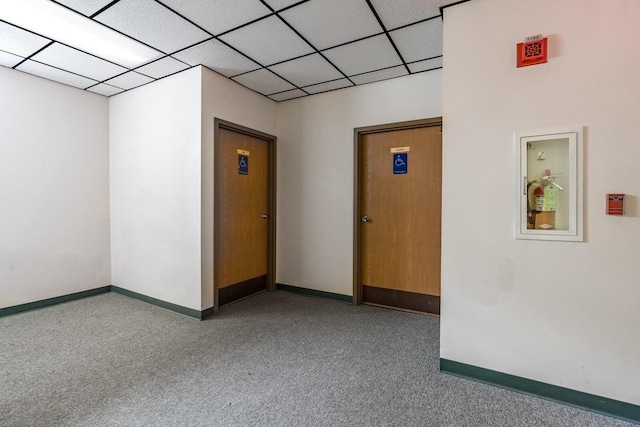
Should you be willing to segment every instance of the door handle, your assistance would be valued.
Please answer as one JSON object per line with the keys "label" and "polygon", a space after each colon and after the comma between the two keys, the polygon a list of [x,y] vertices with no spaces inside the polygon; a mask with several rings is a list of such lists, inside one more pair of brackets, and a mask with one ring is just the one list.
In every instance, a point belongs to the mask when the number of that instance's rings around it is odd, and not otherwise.
{"label": "door handle", "polygon": [[365,217],[364,215],[361,219],[362,222],[366,222],[365,223],[370,221],[370,218],[369,217],[365,215]]}
{"label": "door handle", "polygon": [[262,217],[263,219],[267,219],[268,218],[268,214],[264,213],[263,212]]}

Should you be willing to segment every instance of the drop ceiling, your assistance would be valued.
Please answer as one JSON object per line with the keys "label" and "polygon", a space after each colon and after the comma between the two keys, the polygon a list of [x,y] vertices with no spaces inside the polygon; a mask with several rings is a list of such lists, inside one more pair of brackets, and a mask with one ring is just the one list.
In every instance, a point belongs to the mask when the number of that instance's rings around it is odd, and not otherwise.
{"label": "drop ceiling", "polygon": [[160,54],[157,59],[131,69],[38,34],[37,28],[28,31],[4,19],[3,11],[19,0],[5,0],[0,5],[0,65],[106,96],[113,96],[199,65],[204,66],[277,102],[442,68],[442,12],[445,7],[461,2],[457,0],[156,0],[56,0],[57,4],[157,50]]}

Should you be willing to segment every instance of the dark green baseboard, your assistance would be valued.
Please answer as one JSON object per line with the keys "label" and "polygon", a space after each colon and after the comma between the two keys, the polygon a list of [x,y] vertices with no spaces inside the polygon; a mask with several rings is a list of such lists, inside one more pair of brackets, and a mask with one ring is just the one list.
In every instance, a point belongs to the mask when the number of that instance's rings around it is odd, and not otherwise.
{"label": "dark green baseboard", "polygon": [[331,299],[351,303],[353,299],[351,296],[340,294],[322,291],[304,288],[278,283],[276,285],[276,289],[297,293],[313,296]]}
{"label": "dark green baseboard", "polygon": [[112,285],[110,291],[121,294],[134,299],[172,311],[197,319],[202,320],[213,314],[213,307],[202,311],[197,310],[171,303],[142,294],[118,287]]}
{"label": "dark green baseboard", "polygon": [[640,406],[578,391],[549,384],[479,367],[440,358],[440,370],[443,372],[503,388],[570,405],[609,416],[640,424]]}
{"label": "dark green baseboard", "polygon": [[202,320],[214,314],[214,307],[201,311],[192,309],[160,300],[115,286],[110,285],[94,289],[42,300],[32,302],[0,309],[0,317],[11,315],[42,308],[66,302],[85,298],[110,292],[115,292],[153,305],[198,319]]}
{"label": "dark green baseboard", "polygon": [[0,309],[0,317],[6,316],[47,307],[50,306],[66,302],[80,299],[100,294],[111,292],[111,285],[70,294],[27,303]]}

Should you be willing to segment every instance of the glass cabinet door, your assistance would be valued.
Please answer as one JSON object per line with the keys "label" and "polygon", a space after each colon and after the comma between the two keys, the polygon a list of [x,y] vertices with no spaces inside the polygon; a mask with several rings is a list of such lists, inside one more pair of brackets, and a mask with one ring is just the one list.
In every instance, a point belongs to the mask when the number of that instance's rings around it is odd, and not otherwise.
{"label": "glass cabinet door", "polygon": [[516,168],[515,186],[515,237],[521,239],[583,241],[582,184],[582,127],[574,127],[540,131],[515,133]]}

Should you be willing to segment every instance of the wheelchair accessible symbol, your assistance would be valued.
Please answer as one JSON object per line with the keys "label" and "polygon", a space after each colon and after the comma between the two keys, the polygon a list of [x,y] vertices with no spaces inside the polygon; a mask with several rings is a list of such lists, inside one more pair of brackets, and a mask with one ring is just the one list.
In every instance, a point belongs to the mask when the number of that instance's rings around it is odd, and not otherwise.
{"label": "wheelchair accessible symbol", "polygon": [[238,170],[239,174],[246,175],[248,175],[248,156],[243,155],[239,155],[238,158]]}
{"label": "wheelchair accessible symbol", "polygon": [[393,174],[407,174],[408,153],[393,153]]}

